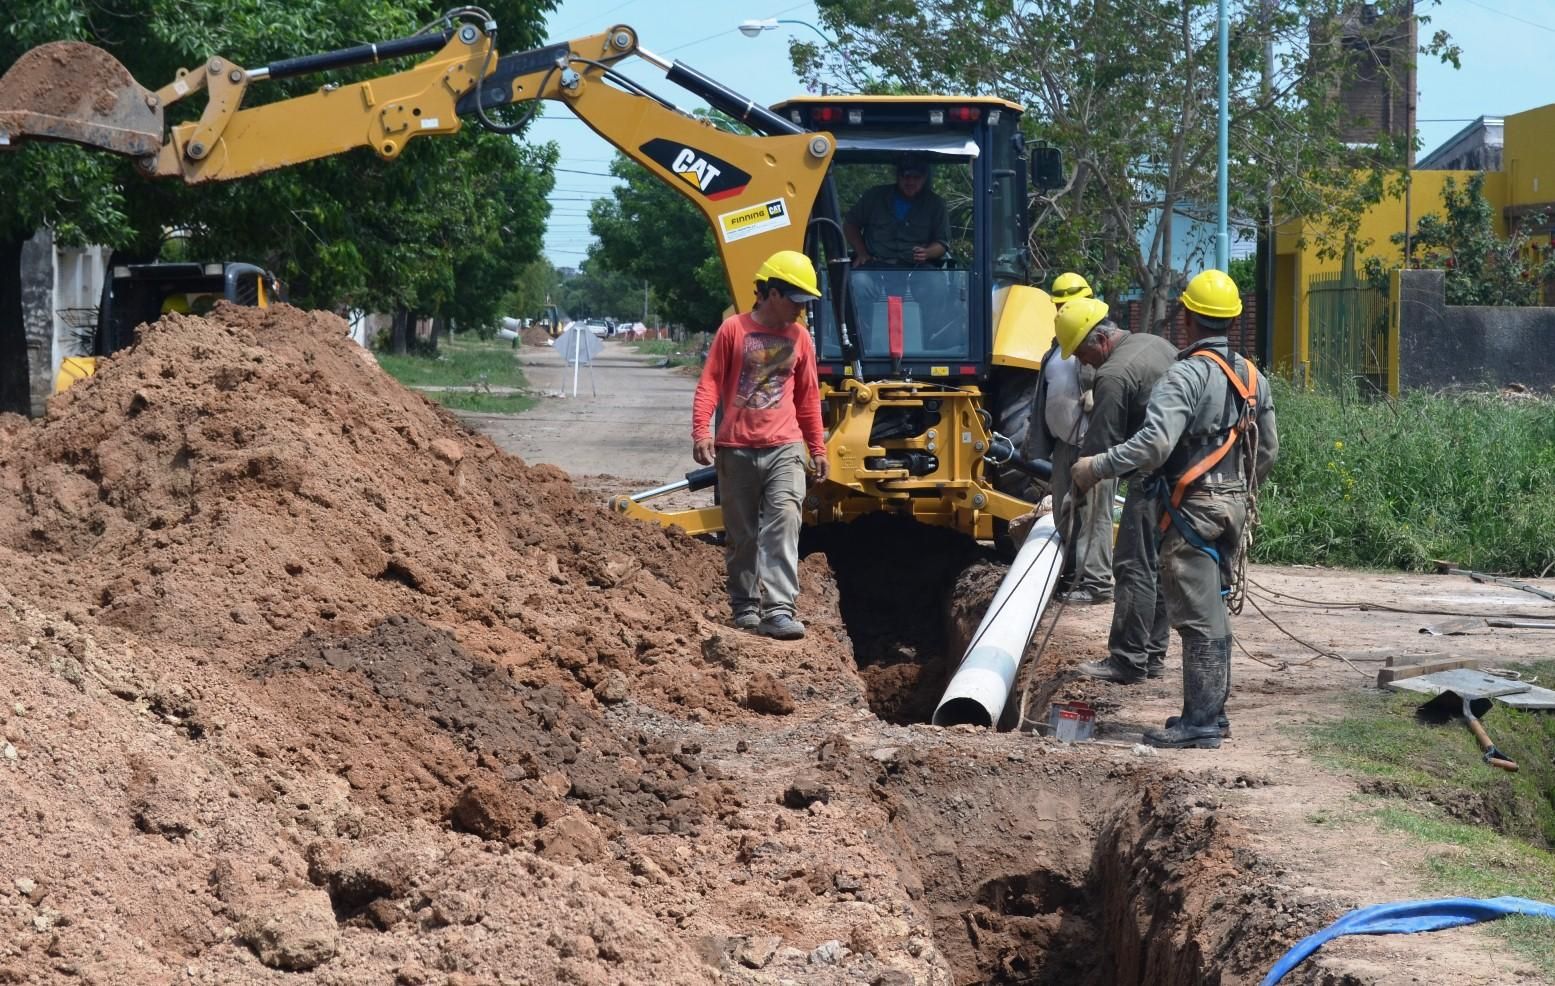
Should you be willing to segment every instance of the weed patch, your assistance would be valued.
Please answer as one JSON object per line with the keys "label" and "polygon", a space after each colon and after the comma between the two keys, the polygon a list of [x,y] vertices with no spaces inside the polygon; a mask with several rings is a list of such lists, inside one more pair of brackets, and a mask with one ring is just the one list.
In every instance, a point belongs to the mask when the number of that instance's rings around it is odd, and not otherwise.
{"label": "weed patch", "polygon": [[453,341],[442,340],[437,353],[431,356],[378,354],[379,365],[388,373],[404,385],[414,387],[482,387],[523,388],[525,379],[511,344],[503,341],[456,337]]}
{"label": "weed patch", "polygon": [[1555,403],[1543,400],[1509,400],[1496,395],[1433,395],[1416,392],[1394,402],[1307,391],[1274,380],[1280,435],[1280,457],[1260,499],[1262,524],[1255,549],[1256,561],[1380,568],[1429,569],[1433,559],[1447,559],[1482,570],[1538,577],[1555,565],[1555,437]]}

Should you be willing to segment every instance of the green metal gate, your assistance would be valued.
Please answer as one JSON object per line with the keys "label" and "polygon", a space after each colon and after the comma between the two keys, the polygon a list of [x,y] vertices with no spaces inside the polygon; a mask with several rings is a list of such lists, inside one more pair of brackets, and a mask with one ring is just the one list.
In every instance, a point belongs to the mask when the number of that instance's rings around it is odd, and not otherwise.
{"label": "green metal gate", "polygon": [[1312,275],[1308,283],[1310,355],[1313,381],[1320,387],[1331,390],[1345,390],[1353,387],[1363,393],[1389,393],[1389,367],[1393,358],[1388,327],[1388,298],[1386,292],[1357,276],[1352,263],[1346,263],[1344,271]]}

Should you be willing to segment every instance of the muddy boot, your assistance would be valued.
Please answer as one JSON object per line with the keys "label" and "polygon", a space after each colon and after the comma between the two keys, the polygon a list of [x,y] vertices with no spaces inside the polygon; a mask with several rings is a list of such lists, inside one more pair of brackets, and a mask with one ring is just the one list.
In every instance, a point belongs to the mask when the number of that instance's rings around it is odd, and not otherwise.
{"label": "muddy boot", "polygon": [[1184,681],[1184,713],[1164,729],[1149,729],[1144,732],[1143,741],[1152,746],[1167,748],[1218,748],[1222,742],[1218,720],[1223,709],[1229,675],[1229,637],[1215,640],[1185,636],[1183,643]]}
{"label": "muddy boot", "polygon": [[1099,661],[1082,663],[1075,668],[1076,672],[1088,677],[1113,683],[1127,685],[1139,682],[1145,677],[1136,670],[1121,664],[1110,658]]}
{"label": "muddy boot", "polygon": [[[1159,679],[1164,677],[1165,673],[1164,658],[1164,654],[1152,654],[1147,656],[1147,677],[1150,679]],[[1171,726],[1170,721],[1167,726]]]}

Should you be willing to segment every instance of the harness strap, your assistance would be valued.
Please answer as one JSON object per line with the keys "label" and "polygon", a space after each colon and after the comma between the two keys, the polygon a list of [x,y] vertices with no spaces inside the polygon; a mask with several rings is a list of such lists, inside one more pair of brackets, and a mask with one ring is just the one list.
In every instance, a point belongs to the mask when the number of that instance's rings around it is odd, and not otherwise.
{"label": "harness strap", "polygon": [[[1243,413],[1227,432],[1225,439],[1214,451],[1190,467],[1175,483],[1159,524],[1159,531],[1164,534],[1173,522],[1173,516],[1180,506],[1188,488],[1201,477],[1214,469],[1240,440],[1244,432],[1250,408],[1255,404],[1258,378],[1257,370],[1250,361],[1243,360],[1249,375],[1245,382],[1220,355],[1210,350],[1197,350],[1190,356],[1207,358],[1220,367],[1243,402]],[[1180,529],[1187,525],[1179,525]]]}

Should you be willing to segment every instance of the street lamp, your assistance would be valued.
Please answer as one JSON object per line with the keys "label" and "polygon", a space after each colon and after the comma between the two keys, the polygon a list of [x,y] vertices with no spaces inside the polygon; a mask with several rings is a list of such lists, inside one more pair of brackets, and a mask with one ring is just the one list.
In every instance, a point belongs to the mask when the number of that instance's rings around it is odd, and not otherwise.
{"label": "street lamp", "polygon": [[[741,22],[738,26],[738,30],[747,37],[756,38],[764,32],[776,30],[779,25],[798,25],[808,28],[819,36],[827,48],[840,54],[851,72],[855,67],[853,61],[846,51],[839,49],[836,41],[810,22],[797,19],[774,18],[752,19]],[[823,82],[822,93],[826,94],[827,88]],[[866,79],[871,79],[867,73],[862,73]]]}
{"label": "street lamp", "polygon": [[835,47],[835,42],[814,25],[806,21],[795,19],[766,18],[745,20],[738,27],[739,31],[746,36],[752,38],[758,37],[762,32],[775,30],[782,24],[800,25],[808,28],[815,32],[829,47]]}

